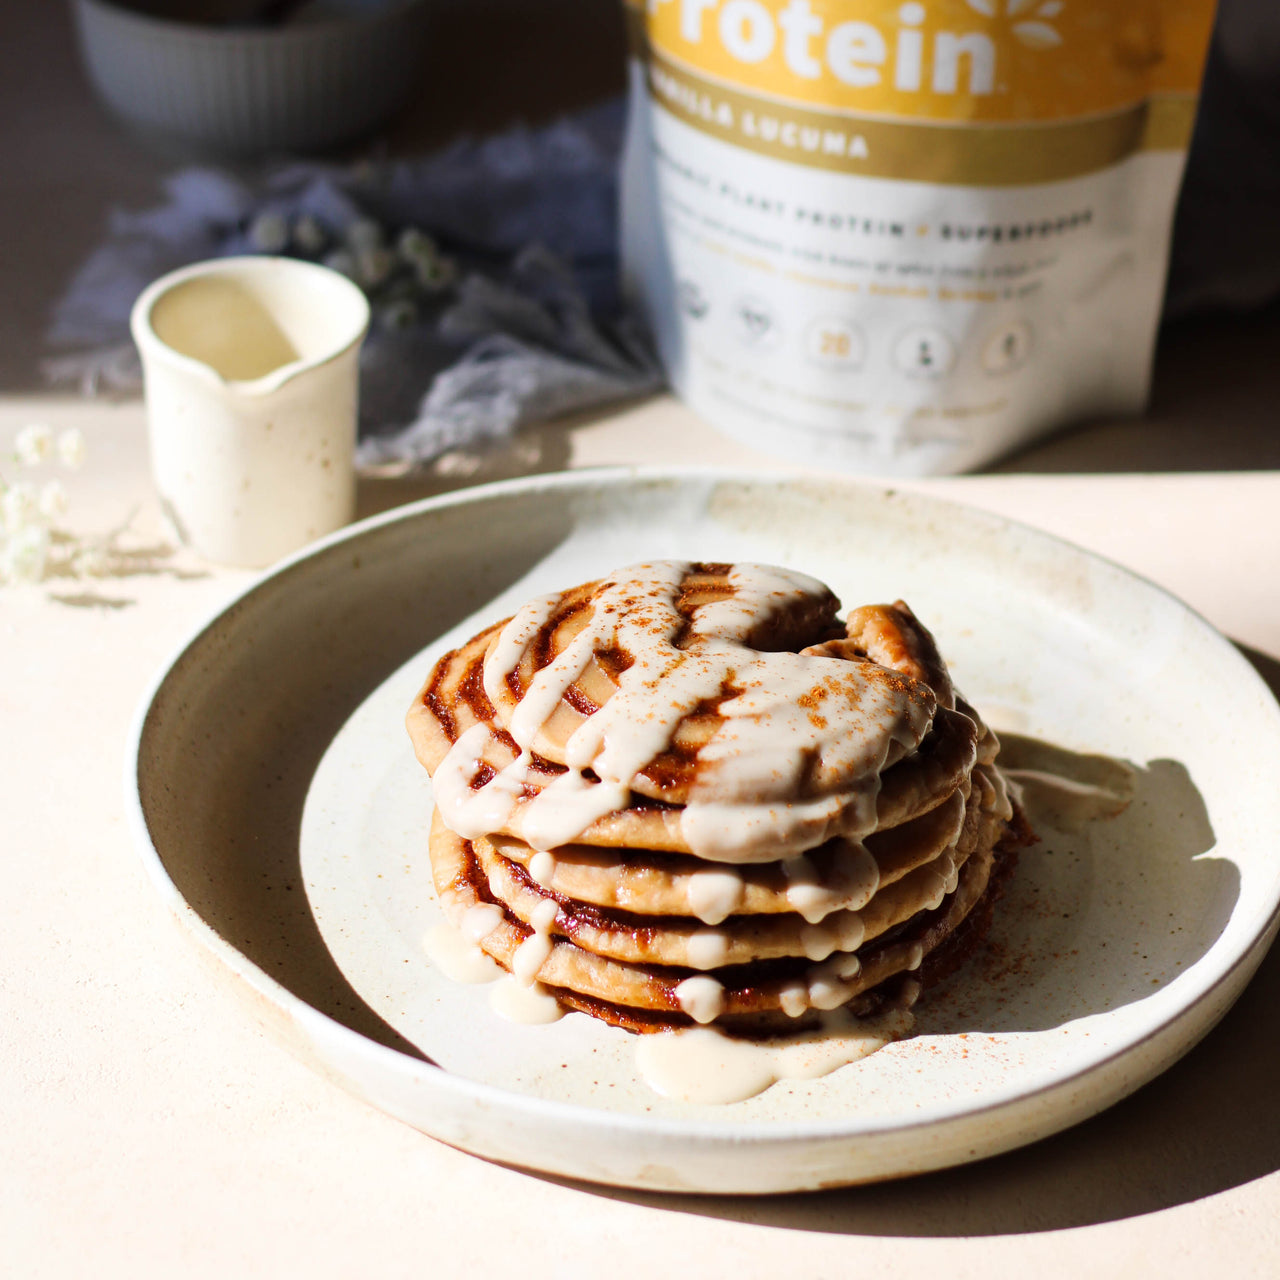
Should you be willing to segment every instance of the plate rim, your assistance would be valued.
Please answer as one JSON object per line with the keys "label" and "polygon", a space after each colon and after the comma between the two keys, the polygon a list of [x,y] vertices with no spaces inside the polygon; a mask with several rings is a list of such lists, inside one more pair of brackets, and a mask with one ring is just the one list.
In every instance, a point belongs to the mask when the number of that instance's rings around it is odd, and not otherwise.
{"label": "plate rim", "polygon": [[[1193,620],[1272,704],[1280,728],[1280,705],[1263,679],[1237,646],[1199,611],[1165,587],[1112,558],[1030,524],[965,502],[887,479],[683,465],[636,464],[577,468],[503,479],[419,499],[367,517],[305,546],[262,572],[211,609],[182,638],[159,667],[137,705],[129,731],[124,772],[126,819],[150,882],[195,940],[236,976],[266,998],[317,1043],[330,1038],[345,1049],[381,1062],[389,1071],[450,1091],[475,1104],[500,1104],[537,1120],[633,1133],[655,1140],[682,1139],[705,1145],[780,1146],[796,1142],[838,1142],[889,1135],[905,1135],[1002,1112],[1065,1092],[1186,1024],[1232,985],[1239,988],[1193,1036],[1155,1069],[1141,1072],[1102,1106],[1085,1111],[1094,1115],[1159,1075],[1212,1029],[1245,987],[1280,929],[1280,886],[1272,896],[1265,917],[1236,948],[1227,964],[1199,981],[1176,1011],[1139,1037],[1067,1074],[1034,1088],[1008,1086],[983,1105],[950,1104],[911,1118],[727,1122],[658,1117],[541,1097],[474,1080],[370,1039],[292,992],[227,940],[189,903],[168,872],[150,832],[139,786],[139,772],[149,719],[160,694],[189,651],[228,614],[299,567],[337,547],[435,511],[540,492],[702,482],[709,491],[720,484],[785,489],[805,485],[827,489],[845,488],[955,511],[994,530],[1005,529],[1071,551],[1153,591]],[[1036,1127],[1036,1139],[1078,1122],[1071,1118],[1063,1124]],[[978,1154],[989,1155],[1033,1139],[1018,1139]]]}

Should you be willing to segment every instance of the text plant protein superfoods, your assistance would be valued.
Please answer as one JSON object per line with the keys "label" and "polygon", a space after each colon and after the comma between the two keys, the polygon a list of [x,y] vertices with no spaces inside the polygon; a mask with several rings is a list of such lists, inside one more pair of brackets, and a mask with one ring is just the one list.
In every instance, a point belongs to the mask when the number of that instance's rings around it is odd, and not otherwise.
{"label": "text plant protein superfoods", "polygon": [[674,387],[704,417],[750,445],[803,460],[883,473],[926,474],[970,469],[1060,424],[1094,415],[1141,412],[1146,400],[1173,213],[1212,19],[1212,0],[652,0],[631,4],[632,106],[623,185],[623,241],[627,285],[651,326]]}

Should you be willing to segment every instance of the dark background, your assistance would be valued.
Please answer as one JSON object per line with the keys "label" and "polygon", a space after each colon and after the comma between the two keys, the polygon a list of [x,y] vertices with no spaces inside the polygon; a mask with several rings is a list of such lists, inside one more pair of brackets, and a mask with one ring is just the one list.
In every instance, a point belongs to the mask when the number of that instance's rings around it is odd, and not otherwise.
{"label": "dark background", "polygon": [[[1223,0],[1206,73],[1204,96],[1177,218],[1166,323],[1161,333],[1152,405],[1140,423],[1095,425],[1109,434],[1106,470],[1271,469],[1280,467],[1280,433],[1275,406],[1280,400],[1280,153],[1280,7],[1271,0]],[[102,239],[111,208],[143,209],[158,202],[160,178],[175,165],[129,134],[99,107],[80,71],[70,10],[61,0],[3,0],[0,11],[0,394],[46,390],[40,369],[50,309],[81,262]],[[440,0],[423,69],[421,94],[400,118],[356,151],[419,156],[462,134],[486,134],[520,119],[534,124],[623,90],[625,43],[620,0]],[[1099,467],[1088,424],[1000,467],[1056,471]]]}

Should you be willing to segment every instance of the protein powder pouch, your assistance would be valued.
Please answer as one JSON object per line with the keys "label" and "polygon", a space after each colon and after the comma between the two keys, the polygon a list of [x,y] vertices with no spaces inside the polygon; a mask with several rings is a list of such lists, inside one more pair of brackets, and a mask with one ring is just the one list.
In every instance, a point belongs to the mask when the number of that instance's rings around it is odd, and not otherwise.
{"label": "protein powder pouch", "polygon": [[1141,413],[1147,399],[1175,205],[1213,16],[1212,0],[652,0],[630,4],[631,110],[623,177],[622,224],[625,286],[652,331],[673,387],[698,413],[744,443],[802,461],[877,473],[936,474],[972,469],[1058,426],[1098,415]]}

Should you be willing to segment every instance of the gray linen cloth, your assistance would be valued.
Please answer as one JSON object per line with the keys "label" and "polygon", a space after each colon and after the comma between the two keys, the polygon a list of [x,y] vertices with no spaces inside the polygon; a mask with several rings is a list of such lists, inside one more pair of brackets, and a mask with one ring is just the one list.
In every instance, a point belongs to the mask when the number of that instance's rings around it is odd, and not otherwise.
{"label": "gray linen cloth", "polygon": [[[199,166],[176,171],[164,184],[165,202],[149,210],[111,212],[105,240],[84,263],[55,308],[48,344],[62,353],[45,362],[50,381],[78,383],[86,393],[137,389],[141,371],[127,331],[132,301],[153,278],[194,261],[267,250],[339,262],[367,289],[375,318],[361,361],[361,418],[357,465],[384,473],[410,470],[446,451],[501,440],[528,424],[644,394],[662,386],[662,375],[642,336],[626,315],[618,293],[617,164],[625,107],[616,99],[540,128],[517,127],[485,140],[463,140],[425,159],[339,165],[296,162],[271,166],[252,176]],[[423,289],[395,252],[397,240],[421,232],[440,246],[442,271]]]}

